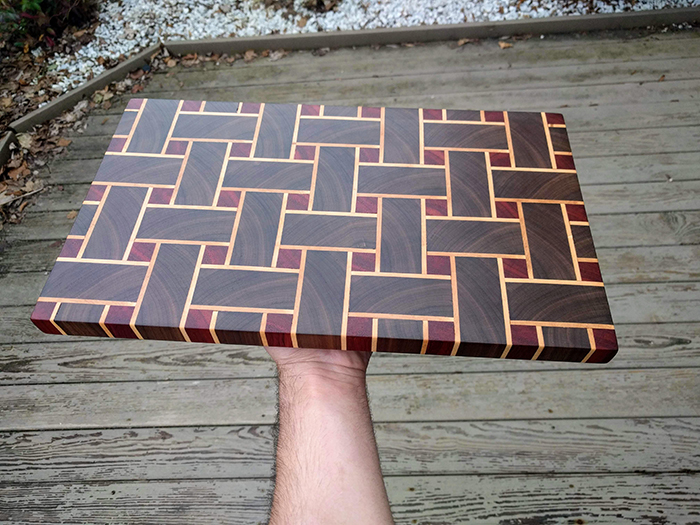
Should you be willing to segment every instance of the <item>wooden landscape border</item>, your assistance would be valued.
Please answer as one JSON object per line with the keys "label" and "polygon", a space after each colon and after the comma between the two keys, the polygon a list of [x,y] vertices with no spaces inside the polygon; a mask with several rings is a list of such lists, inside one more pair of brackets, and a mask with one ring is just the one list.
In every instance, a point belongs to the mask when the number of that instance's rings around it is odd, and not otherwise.
{"label": "wooden landscape border", "polygon": [[0,166],[9,156],[9,146],[13,141],[13,133],[24,132],[57,116],[71,108],[84,97],[125,76],[128,72],[148,64],[152,55],[165,47],[172,55],[219,53],[239,53],[247,50],[282,49],[294,50],[396,44],[407,42],[427,42],[456,40],[462,38],[490,38],[523,34],[550,34],[640,28],[659,25],[700,22],[700,7],[685,8],[616,13],[486,22],[349,31],[323,32],[288,35],[270,35],[258,37],[168,41],[151,46],[80,86],[64,94],[42,107],[9,124],[8,133],[0,141]]}

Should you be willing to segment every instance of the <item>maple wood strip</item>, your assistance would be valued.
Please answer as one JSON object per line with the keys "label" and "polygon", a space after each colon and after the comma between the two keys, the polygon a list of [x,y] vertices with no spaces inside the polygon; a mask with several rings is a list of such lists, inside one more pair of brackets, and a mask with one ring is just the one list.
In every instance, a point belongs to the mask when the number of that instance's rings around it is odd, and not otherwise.
{"label": "maple wood strip", "polygon": [[557,167],[556,160],[554,153],[553,145],[549,128],[547,124],[547,120],[546,113],[542,111],[541,116],[543,123],[544,130],[547,142],[550,158],[551,165],[554,170]]}
{"label": "maple wood strip", "polygon": [[232,231],[225,260],[225,264],[228,265],[231,260],[236,236],[239,226],[242,214],[241,209],[243,206],[246,194],[245,190],[242,190],[240,196],[238,206],[238,210],[235,217]]}
{"label": "maple wood strip", "polygon": [[145,261],[129,261],[125,259],[119,260],[97,259],[92,259],[86,258],[78,259],[67,257],[59,257],[55,258],[57,262],[76,262],[92,264],[107,264],[112,265],[135,266],[148,266],[149,263]]}
{"label": "maple wood strip", "polygon": [[566,125],[564,124],[548,124],[549,127],[554,128],[566,128]]}
{"label": "maple wood strip", "polygon": [[[240,157],[236,157],[232,159],[238,162],[248,162],[265,163],[263,164],[272,163],[283,163],[288,164],[292,163],[299,164],[312,164],[313,160],[292,159],[282,158],[262,158]],[[279,192],[284,191],[282,190],[278,190]]]}
{"label": "maple wood strip", "polygon": [[164,244],[196,245],[200,245],[204,244],[216,246],[228,246],[229,243],[221,241],[207,241],[191,240],[169,239],[147,238],[143,238],[137,237],[134,241]]}
{"label": "maple wood strip", "polygon": [[295,153],[295,145],[297,140],[301,115],[301,111],[302,105],[298,103],[297,109],[292,139],[292,145],[290,149],[290,153],[289,158],[290,160],[294,159]]}
{"label": "maple wood strip", "polygon": [[[580,269],[577,258],[576,248],[573,236],[571,227],[569,222],[568,215],[565,204],[561,204],[562,215],[565,227],[569,245],[571,256],[575,274],[577,281],[582,281]],[[596,283],[602,287],[603,283]]]}
{"label": "maple wood strip", "polygon": [[110,191],[111,187],[107,186],[103,195],[102,201],[100,203],[97,208],[86,233],[84,237],[84,240],[76,257],[78,259],[80,259],[84,253],[93,231],[99,218],[101,212],[104,206]]}
{"label": "maple wood strip", "polygon": [[199,275],[206,245],[201,245],[192,277],[180,321],[179,326],[180,331],[187,342],[191,342],[190,338],[185,329],[185,325],[194,293],[195,288]]}
{"label": "maple wood strip", "polygon": [[596,350],[596,345],[594,336],[593,331],[593,329],[589,328],[588,327],[587,332],[587,333],[591,349],[584,358],[581,362],[586,363],[594,353]]}
{"label": "maple wood strip", "polygon": [[188,205],[152,204],[147,204],[146,208],[160,208],[173,209],[196,210],[201,210],[218,211],[229,212],[234,211],[238,208],[223,207],[211,206]]}
{"label": "maple wood strip", "polygon": [[[441,169],[445,166],[435,165],[418,164],[402,163],[383,163],[379,164],[375,162],[360,162],[359,165],[361,166],[376,167],[380,166],[383,167],[394,167],[417,168],[424,168],[432,170]],[[442,149],[439,150],[442,151]]]}
{"label": "maple wood strip", "polygon": [[357,271],[353,270],[351,273],[355,276],[370,276],[391,277],[412,278],[416,279],[445,280],[450,280],[450,275],[428,274],[406,273],[402,273],[379,271],[375,271],[371,272],[367,271]]}
{"label": "maple wood strip", "polygon": [[[243,192],[260,193],[282,193],[295,194],[306,195],[310,194],[310,190],[289,190],[261,188],[252,188],[236,187],[224,186],[221,190],[231,190]],[[240,201],[239,203],[239,209],[240,207]]]}
{"label": "maple wood strip", "polygon": [[342,317],[341,332],[341,350],[347,350],[347,328],[349,308],[349,302],[352,267],[352,254],[348,251],[347,257],[345,283]]}
{"label": "maple wood strip", "polygon": [[253,140],[251,139],[231,139],[211,138],[189,137],[177,137],[172,140],[181,141],[185,141],[194,142],[192,141],[207,143],[215,143],[248,144],[252,144]]}
{"label": "maple wood strip", "polygon": [[69,235],[65,238],[70,239],[84,239],[84,236],[82,235]]}
{"label": "maple wood strip", "polygon": [[82,202],[82,205],[100,205],[98,204],[102,201],[90,201],[86,200]]}
{"label": "maple wood strip", "polygon": [[273,254],[271,262],[271,267],[276,267],[279,254],[284,223],[285,215],[288,199],[288,193],[283,194],[283,195],[277,233],[273,250]]}
{"label": "maple wood strip", "polygon": [[371,352],[376,352],[377,350],[378,332],[378,319],[374,318],[373,320],[372,318],[372,325],[371,348]]}
{"label": "maple wood strip", "polygon": [[127,134],[116,134],[112,135],[112,138],[128,138],[129,135]]}
{"label": "maple wood strip", "polygon": [[39,302],[55,302],[57,301],[62,303],[81,304],[109,305],[120,306],[133,306],[137,303],[134,302],[126,301],[96,300],[98,299],[85,299],[54,297],[40,297],[36,300]]}
{"label": "maple wood strip", "polygon": [[421,349],[420,354],[426,354],[429,338],[429,328],[428,321],[424,320],[422,323],[423,339],[423,341]]}
{"label": "maple wood strip", "polygon": [[[447,209],[447,213],[448,217],[451,217],[453,213],[452,197],[451,180],[450,164],[449,155],[449,151],[445,151],[444,154],[446,185]],[[442,118],[445,118],[444,114]]]}
{"label": "maple wood strip", "polygon": [[[590,225],[588,221],[570,221],[569,224],[573,226],[588,226]],[[584,259],[579,259],[582,260]]]}
{"label": "maple wood strip", "polygon": [[530,360],[537,360],[542,352],[544,348],[544,342],[543,331],[542,326],[536,325],[536,331],[538,343],[538,348],[533,356]]}
{"label": "maple wood strip", "polygon": [[55,305],[50,316],[49,321],[62,335],[67,335],[65,331],[59,326],[55,320],[55,317],[61,305],[61,301],[59,300]]}
{"label": "maple wood strip", "polygon": [[481,123],[485,122],[485,110],[481,110],[479,111],[480,117],[480,121]]}
{"label": "maple wood strip", "polygon": [[450,274],[452,298],[453,309],[455,341],[451,353],[452,357],[457,354],[461,341],[459,311],[458,291],[456,273],[456,258],[452,255],[450,258]]}
{"label": "maple wood strip", "polygon": [[344,116],[308,115],[301,115],[300,118],[306,120],[337,120],[360,121],[374,121],[376,122],[382,120],[378,117],[356,117]]}
{"label": "maple wood strip", "polygon": [[580,262],[587,262],[598,263],[598,259],[596,258],[583,258],[581,257],[577,259]]}
{"label": "maple wood strip", "polygon": [[249,155],[249,158],[253,159],[259,136],[263,115],[264,113],[265,103],[261,103],[258,115],[252,143],[251,148]]}
{"label": "maple wood strip", "polygon": [[[500,153],[509,153],[509,150],[505,149],[481,148],[467,148],[444,146],[438,147],[426,147],[425,150],[434,151],[432,150],[439,151],[447,150],[451,151],[472,152]],[[431,165],[432,169],[440,166]]]}
{"label": "maple wood strip", "polygon": [[156,244],[151,259],[150,263],[146,272],[142,286],[136,301],[134,304],[134,309],[129,325],[139,339],[143,339],[143,337],[138,330],[135,325],[138,314],[145,295],[148,284],[150,280],[161,245],[160,242],[156,242]]}
{"label": "maple wood strip", "polygon": [[201,266],[202,269],[214,269],[237,270],[279,273],[298,273],[299,269],[274,267],[256,266],[233,265],[219,264],[209,264],[203,263]]}
{"label": "maple wood strip", "polygon": [[105,333],[109,338],[114,338],[114,336],[111,332],[106,326],[105,321],[109,311],[110,305],[105,305],[99,320],[99,325]]}
{"label": "maple wood strip", "polygon": [[[358,187],[359,176],[360,154],[360,148],[355,148],[355,158],[353,176],[353,183],[351,201],[351,214],[356,214],[356,203]],[[357,111],[360,111],[359,107]]]}
{"label": "maple wood strip", "polygon": [[146,211],[152,192],[153,188],[149,187],[147,191],[136,221],[131,234],[121,261],[127,261],[137,235],[139,229]]}
{"label": "maple wood strip", "polygon": [[103,154],[111,156],[139,157],[160,158],[176,158],[181,159],[185,156],[181,154],[159,154],[149,153],[127,152],[121,152],[107,151]]}
{"label": "maple wood strip", "polygon": [[375,255],[375,271],[379,272],[381,267],[380,263],[381,259],[381,242],[382,220],[382,216],[383,200],[381,196],[377,200],[377,215],[376,232]]}
{"label": "maple wood strip", "polygon": [[362,106],[358,106],[357,108],[357,112],[356,116],[359,118],[363,117],[362,116]]}
{"label": "maple wood strip", "polygon": [[222,306],[220,305],[213,305],[191,304],[191,308],[194,308],[198,310],[217,311],[226,312],[253,313],[271,313],[294,314],[292,309],[262,308],[250,307]]}
{"label": "maple wood strip", "polygon": [[572,204],[583,205],[584,201],[570,200],[539,199],[524,198],[512,197],[513,198],[496,197],[495,201],[499,202],[503,202],[514,201],[521,203],[528,203],[551,204]]}
{"label": "maple wood strip", "polygon": [[482,125],[493,126],[503,126],[506,124],[503,122],[495,122],[493,121],[489,122],[481,121],[459,120],[446,120],[444,115],[442,120],[428,119],[424,119],[424,122],[428,123],[447,124],[447,125],[452,124]]}
{"label": "maple wood strip", "polygon": [[406,194],[398,194],[378,193],[362,192],[358,192],[356,196],[379,197],[389,198],[396,199],[408,199],[412,200],[423,199],[439,199],[443,200],[447,197],[440,195],[436,195]]}
{"label": "maple wood strip", "polygon": [[379,162],[383,163],[384,159],[385,139],[385,109],[383,106],[380,110],[380,133],[379,156]]}
{"label": "maple wood strip", "polygon": [[[233,116],[245,118],[256,118],[259,116],[256,114],[239,113],[238,110],[235,113],[225,112],[195,111],[182,111],[179,113],[186,115],[211,116]],[[241,105],[239,103],[239,110]]]}
{"label": "maple wood strip", "polygon": [[528,277],[532,278],[534,277],[531,257],[527,235],[526,225],[525,225],[523,209],[522,202],[517,202],[517,206],[521,230],[521,234],[523,242],[524,252],[526,261]]}
{"label": "maple wood strip", "polygon": [[569,151],[556,151],[555,153],[558,155],[562,155],[573,156],[573,153]]}
{"label": "maple wood strip", "polygon": [[291,331],[292,341],[292,346],[295,348],[299,348],[299,343],[297,340],[297,328],[299,325],[299,308],[301,304],[301,290],[304,285],[304,272],[306,269],[306,250],[301,252],[301,261],[299,264],[299,277],[297,280],[297,289],[296,294],[294,297],[294,309],[292,312],[292,327]]}
{"label": "maple wood strip", "polygon": [[315,195],[315,191],[316,185],[318,168],[320,151],[320,146],[315,146],[312,175],[310,187],[308,208],[313,210],[313,203]]}
{"label": "maple wood strip", "polygon": [[615,325],[604,324],[588,323],[558,322],[542,321],[520,320],[511,320],[511,325],[535,326],[546,327],[578,328],[583,328],[602,329],[613,330]]}
{"label": "maple wood strip", "polygon": [[163,146],[161,150],[161,154],[165,154],[171,138],[182,107],[185,100],[180,100],[177,107],[175,114],[172,120],[171,125],[164,141]]}
{"label": "maple wood strip", "polygon": [[170,200],[169,204],[173,205],[177,196],[188,161],[191,150],[194,142],[188,142],[186,150],[174,187]]}
{"label": "maple wood strip", "polygon": [[567,285],[584,286],[603,287],[604,285],[602,282],[573,280],[538,279],[534,278],[510,278],[506,277],[504,282],[515,283],[524,283],[547,284]]}
{"label": "maple wood strip", "polygon": [[421,273],[425,276],[427,273],[427,233],[426,210],[426,203],[425,199],[420,199],[421,211]]}
{"label": "maple wood strip", "polygon": [[487,179],[489,195],[489,201],[491,212],[491,218],[497,218],[495,203],[495,194],[494,187],[492,169],[491,171],[490,155],[487,153],[485,153],[485,164],[487,175]]}
{"label": "maple wood strip", "polygon": [[[220,344],[220,341],[216,332],[216,324],[218,317],[219,310],[217,310],[212,312],[209,329],[211,335],[215,344]],[[240,104],[239,107],[240,110]]]}
{"label": "maple wood strip", "polygon": [[[507,141],[508,147],[508,151],[510,158],[510,166],[516,166],[512,138],[511,131],[509,121],[508,112],[504,112],[504,121]],[[484,115],[482,111],[482,119],[484,119]]]}
{"label": "maple wood strip", "polygon": [[268,313],[266,311],[262,313],[259,334],[260,332],[261,341],[263,346],[266,347],[268,346],[268,343],[265,331],[266,330],[267,318]]}
{"label": "maple wood strip", "polygon": [[[377,149],[377,144],[369,144],[347,143],[323,142],[306,142],[300,141],[296,143],[297,145],[312,146],[341,147],[354,148],[356,147],[371,148]],[[376,165],[376,163],[373,164]]]}
{"label": "maple wood strip", "polygon": [[424,166],[424,155],[425,151],[424,138],[424,130],[423,109],[421,108],[418,109],[419,123],[419,164]]}
{"label": "maple wood strip", "polygon": [[310,215],[333,216],[341,216],[364,217],[375,217],[375,214],[371,213],[351,212],[327,211],[300,210],[287,210],[286,213],[288,214],[303,215]]}
{"label": "maple wood strip", "polygon": [[[433,220],[446,221],[444,220],[455,221],[464,221],[468,222],[472,221],[481,222],[490,222],[513,223],[518,223],[521,221],[517,218],[486,217],[477,217],[455,216],[437,216],[429,215],[425,217],[427,221]],[[450,201],[448,199],[448,207]]]}
{"label": "maple wood strip", "polygon": [[297,249],[313,251],[337,251],[346,252],[369,253],[375,253],[375,249],[365,248],[345,247],[323,246],[291,245],[293,244],[283,244],[279,247],[287,249]]}
{"label": "maple wood strip", "polygon": [[512,346],[512,336],[510,328],[510,319],[507,293],[506,288],[506,280],[504,272],[503,260],[499,258],[497,261],[501,291],[501,296],[503,308],[504,324],[506,339],[506,347],[500,357],[501,359],[506,358]]}
{"label": "maple wood strip", "polygon": [[127,108],[123,110],[126,112],[138,112],[139,110],[140,109],[135,109]]}
{"label": "maple wood strip", "polygon": [[[99,182],[100,185],[122,187],[135,187],[156,188],[160,188],[171,189],[175,186],[171,184],[154,184],[142,183],[120,182],[115,182],[103,183]],[[102,201],[98,201],[98,203],[104,201],[104,194]]]}
{"label": "maple wood strip", "polygon": [[365,318],[370,317],[378,319],[412,320],[418,320],[454,322],[454,317],[420,315],[400,314],[394,314],[371,312],[357,312],[353,311],[348,313],[348,317],[361,317]]}
{"label": "maple wood strip", "polygon": [[[126,152],[133,138],[133,136],[140,120],[147,102],[147,99],[144,99],[141,104],[140,108],[137,110],[137,114],[132,125],[129,133],[125,142],[123,146],[122,151]],[[110,153],[109,151],[105,153]]]}
{"label": "maple wood strip", "polygon": [[491,169],[498,171],[505,171],[528,172],[539,172],[548,173],[575,174],[577,170],[563,169],[537,168],[510,167],[499,167],[495,166]]}
{"label": "maple wood strip", "polygon": [[465,257],[490,258],[502,258],[525,259],[527,255],[515,254],[482,253],[458,252],[427,251],[427,255],[440,255],[444,256]]}

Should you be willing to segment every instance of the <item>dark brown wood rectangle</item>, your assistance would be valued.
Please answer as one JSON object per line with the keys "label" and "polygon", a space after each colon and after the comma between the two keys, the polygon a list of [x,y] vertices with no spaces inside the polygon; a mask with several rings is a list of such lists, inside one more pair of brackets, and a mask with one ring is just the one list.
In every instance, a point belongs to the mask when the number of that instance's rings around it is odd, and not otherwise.
{"label": "dark brown wood rectangle", "polygon": [[453,214],[457,216],[484,217],[491,217],[491,200],[489,186],[489,180],[486,165],[485,154],[481,152],[470,152],[454,151],[449,153],[449,171],[451,191],[451,201]]}
{"label": "dark brown wood rectangle", "polygon": [[245,266],[271,266],[282,206],[283,198],[281,194],[271,193],[248,193],[245,198],[243,205],[239,207],[240,220],[234,243],[230,264]]}
{"label": "dark brown wood rectangle", "polygon": [[420,353],[422,349],[423,331],[423,322],[414,320],[388,319],[379,319],[377,330],[377,351],[397,353]]}
{"label": "dark brown wood rectangle", "polygon": [[215,143],[195,142],[192,146],[174,201],[175,205],[186,205],[209,206],[214,205],[214,198],[225,159],[227,147],[225,143]]}
{"label": "dark brown wood rectangle", "polygon": [[226,187],[260,189],[288,190],[305,191],[310,190],[313,171],[313,165],[308,163],[288,162],[242,161],[230,160],[227,165],[223,186]]}
{"label": "dark brown wood rectangle", "polygon": [[466,221],[433,219],[427,221],[427,250],[438,252],[498,254],[524,254],[520,225],[512,222],[477,221]]}
{"label": "dark brown wood rectangle", "polygon": [[288,104],[266,104],[264,110],[255,149],[254,156],[257,158],[263,158],[286,159],[290,158],[290,154],[294,132],[297,110],[297,106]]}
{"label": "dark brown wood rectangle", "polygon": [[216,269],[203,268],[200,272],[191,304],[198,305],[249,308],[284,309],[293,309],[298,278],[297,273],[285,273],[268,271]]}
{"label": "dark brown wood rectangle", "polygon": [[209,242],[229,242],[232,231],[236,212],[224,210],[181,209],[175,208],[148,208],[145,213],[136,238],[145,239],[156,239]]}
{"label": "dark brown wood rectangle", "polygon": [[583,201],[576,173],[566,173],[510,171],[493,170],[492,174],[495,196],[501,198],[528,199],[556,200],[561,201]]}
{"label": "dark brown wood rectangle", "polygon": [[137,221],[147,193],[147,188],[141,187],[113,187],[108,194],[91,236],[84,251],[84,257],[96,259],[122,259]]}
{"label": "dark brown wood rectangle", "polygon": [[172,134],[172,138],[209,139],[242,140],[252,140],[254,136],[257,119],[249,116],[205,115],[180,114]]}
{"label": "dark brown wood rectangle", "polygon": [[310,118],[299,120],[298,142],[323,144],[380,145],[380,123],[376,121],[317,119]]}
{"label": "dark brown wood rectangle", "polygon": [[422,269],[421,256],[421,201],[409,199],[392,199],[388,198],[383,200],[382,209],[382,236],[380,270],[384,272],[407,273],[421,273]]}
{"label": "dark brown wood rectangle", "polygon": [[602,287],[594,286],[524,283],[506,283],[510,314],[511,320],[523,320],[568,323],[612,324],[612,320],[609,310],[605,292]]}
{"label": "dark brown wood rectangle", "polygon": [[420,131],[419,110],[415,109],[393,108],[387,108],[385,112],[384,141],[384,162],[389,163],[420,164]]}
{"label": "dark brown wood rectangle", "polygon": [[320,147],[318,166],[314,191],[313,211],[335,211],[350,212],[352,205],[352,197],[354,178],[355,156],[355,148]]}
{"label": "dark brown wood rectangle", "polygon": [[424,124],[425,134],[425,146],[436,148],[464,148],[488,150],[492,149],[507,150],[508,146],[507,136],[503,125],[454,124],[429,122]]}
{"label": "dark brown wood rectangle", "polygon": [[347,255],[342,252],[333,252],[311,251],[307,253],[298,315],[297,336],[300,347],[317,348],[337,348],[341,346],[340,335],[342,329],[344,296],[347,264]]}
{"label": "dark brown wood rectangle", "polygon": [[358,176],[358,193],[414,195],[446,196],[446,189],[445,172],[443,168],[427,168],[411,167],[360,165]]}
{"label": "dark brown wood rectangle", "polygon": [[285,219],[281,243],[283,245],[304,245],[312,247],[338,247],[368,249],[374,249],[376,245],[376,219],[369,217],[361,217],[307,214],[288,214]]}
{"label": "dark brown wood rectangle", "polygon": [[509,112],[508,117],[516,167],[549,168],[553,168],[557,166],[552,166],[544,125],[541,114],[534,113]]}
{"label": "dark brown wood rectangle", "polygon": [[150,99],[145,101],[145,105],[142,109],[135,126],[131,140],[126,150],[131,153],[149,153],[160,154],[163,148],[179,104],[178,101],[168,100]]}
{"label": "dark brown wood rectangle", "polygon": [[47,282],[42,291],[42,297],[84,299],[100,301],[136,301],[147,269],[142,266],[129,266],[121,264],[101,264],[77,262],[64,262],[58,261],[54,266]]}
{"label": "dark brown wood rectangle", "polygon": [[176,183],[183,160],[179,158],[145,157],[141,156],[115,155],[106,155],[101,164],[95,177],[95,182],[113,182],[133,184],[160,185],[172,185]]}
{"label": "dark brown wood rectangle", "polygon": [[404,315],[452,317],[452,294],[450,281],[433,279],[428,276],[424,278],[390,277],[386,276],[353,276],[351,280],[349,312],[363,312]]}
{"label": "dark brown wood rectangle", "polygon": [[576,275],[571,255],[571,250],[561,205],[557,204],[523,203],[522,207],[534,278],[542,279],[576,280]]}

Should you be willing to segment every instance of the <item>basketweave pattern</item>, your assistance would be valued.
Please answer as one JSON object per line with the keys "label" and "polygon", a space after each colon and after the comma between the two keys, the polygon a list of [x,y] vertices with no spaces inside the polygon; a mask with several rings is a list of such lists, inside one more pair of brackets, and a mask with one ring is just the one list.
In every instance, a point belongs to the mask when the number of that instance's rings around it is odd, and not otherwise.
{"label": "basketweave pattern", "polygon": [[608,362],[618,348],[563,119],[559,114],[131,99],[32,317],[36,325],[49,333],[237,344],[596,362]]}

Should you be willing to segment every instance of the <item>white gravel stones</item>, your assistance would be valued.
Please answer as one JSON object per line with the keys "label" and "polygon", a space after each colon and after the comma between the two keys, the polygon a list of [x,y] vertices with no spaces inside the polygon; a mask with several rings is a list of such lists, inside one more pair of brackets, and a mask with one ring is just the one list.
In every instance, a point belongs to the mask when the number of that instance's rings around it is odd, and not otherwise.
{"label": "white gravel stones", "polygon": [[341,0],[334,11],[318,14],[303,7],[304,0],[294,0],[294,14],[284,9],[266,8],[263,0],[103,0],[99,17],[101,24],[95,31],[95,39],[73,55],[58,55],[53,57],[50,66],[57,78],[53,90],[62,93],[103,72],[105,68],[97,62],[99,57],[116,59],[122,54],[127,56],[165,39],[198,39],[241,36],[254,36],[278,33],[298,33],[457,23],[600,13],[695,6],[700,5],[700,0],[532,0]]}

